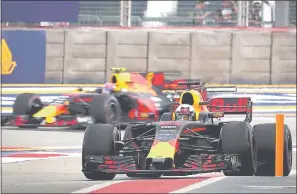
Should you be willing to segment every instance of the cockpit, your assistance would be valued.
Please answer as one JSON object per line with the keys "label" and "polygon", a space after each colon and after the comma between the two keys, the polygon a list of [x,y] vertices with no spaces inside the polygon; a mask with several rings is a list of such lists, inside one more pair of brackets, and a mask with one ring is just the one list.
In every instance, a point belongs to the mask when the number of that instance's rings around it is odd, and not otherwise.
{"label": "cockpit", "polygon": [[65,95],[62,95],[60,96],[49,103],[51,105],[60,105],[69,103],[69,98],[70,100],[69,96]]}
{"label": "cockpit", "polygon": [[187,104],[192,106],[194,103],[194,101],[193,94],[189,92],[185,92],[182,96],[181,100],[181,104]]}
{"label": "cockpit", "polygon": [[195,120],[195,110],[193,106],[186,104],[182,104],[178,106],[175,112],[175,119],[178,120]]}
{"label": "cockpit", "polygon": [[125,72],[125,68],[112,68],[113,73],[110,78],[110,83],[115,85],[114,91],[121,91],[125,92],[129,91],[130,92],[145,93],[149,93],[155,96],[157,95],[156,91],[154,91],[150,85],[148,80],[144,76],[139,73],[129,72]]}
{"label": "cockpit", "polygon": [[192,106],[196,112],[208,112],[208,110],[206,106],[204,105],[202,105],[199,103],[204,101],[204,100],[202,96],[199,92],[200,91],[193,90],[189,90],[182,93],[182,95],[180,97],[179,104],[184,104]]}

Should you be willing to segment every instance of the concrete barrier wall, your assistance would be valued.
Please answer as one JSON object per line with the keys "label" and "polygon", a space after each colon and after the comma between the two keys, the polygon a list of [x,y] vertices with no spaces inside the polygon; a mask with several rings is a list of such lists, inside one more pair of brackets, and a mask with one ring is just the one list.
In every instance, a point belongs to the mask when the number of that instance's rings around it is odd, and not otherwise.
{"label": "concrete barrier wall", "polygon": [[296,32],[271,32],[217,31],[183,31],[161,30],[157,31],[139,30],[112,30],[108,31],[95,29],[78,29],[56,30],[47,30],[46,83],[103,83],[108,80],[110,73],[109,69],[112,67],[125,67],[130,71],[137,71],[141,72],[150,71],[162,71],[170,73],[169,78],[201,78],[209,82],[214,83],[249,84],[296,84]]}
{"label": "concrete barrier wall", "polygon": [[235,82],[240,83],[245,83],[245,82],[254,84],[261,83],[265,84],[269,84],[270,80],[271,48],[271,33],[247,32],[240,32],[236,33],[233,33],[232,45],[232,49],[231,76],[231,83]]}
{"label": "concrete barrier wall", "polygon": [[280,33],[273,33],[275,34],[272,34],[273,45],[272,43],[271,70],[271,80],[272,84],[292,83],[296,83],[296,33],[290,33],[286,34]]}

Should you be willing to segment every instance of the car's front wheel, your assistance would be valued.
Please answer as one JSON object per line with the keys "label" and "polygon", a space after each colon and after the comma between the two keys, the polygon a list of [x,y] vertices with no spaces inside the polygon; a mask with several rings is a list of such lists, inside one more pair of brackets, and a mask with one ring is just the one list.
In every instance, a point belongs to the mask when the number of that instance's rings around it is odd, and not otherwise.
{"label": "car's front wheel", "polygon": [[231,122],[224,125],[221,130],[219,143],[220,151],[224,154],[238,154],[241,164],[240,168],[236,171],[229,169],[222,172],[227,176],[253,176],[256,171],[257,166],[256,143],[253,133],[252,127],[249,123],[245,122]]}
{"label": "car's front wheel", "polygon": [[[115,153],[115,141],[116,143],[118,137],[118,133],[115,131],[117,130],[113,125],[107,124],[92,124],[87,127],[87,128],[84,135],[82,151],[82,168],[84,169],[88,169],[87,161],[86,160],[86,156],[90,155],[97,156],[107,156],[114,155]],[[95,169],[91,168],[88,172],[84,172],[84,174],[87,179],[98,180],[111,180],[117,175],[113,173],[108,173],[96,171],[96,167]]]}

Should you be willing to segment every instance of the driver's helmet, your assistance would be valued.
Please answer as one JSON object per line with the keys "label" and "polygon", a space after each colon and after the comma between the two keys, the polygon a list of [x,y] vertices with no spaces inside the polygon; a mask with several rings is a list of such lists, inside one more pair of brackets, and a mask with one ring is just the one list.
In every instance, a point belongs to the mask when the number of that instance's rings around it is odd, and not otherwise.
{"label": "driver's helmet", "polygon": [[111,83],[108,83],[104,84],[102,89],[102,93],[107,94],[109,94],[113,92],[115,88],[115,85]]}
{"label": "driver's helmet", "polygon": [[178,120],[195,120],[195,110],[193,106],[186,104],[182,104],[178,106],[175,112],[175,119]]}

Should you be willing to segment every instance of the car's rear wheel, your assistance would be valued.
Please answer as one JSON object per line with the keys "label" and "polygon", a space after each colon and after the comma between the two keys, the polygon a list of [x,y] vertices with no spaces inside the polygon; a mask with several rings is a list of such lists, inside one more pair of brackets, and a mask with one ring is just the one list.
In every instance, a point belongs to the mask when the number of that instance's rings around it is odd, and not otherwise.
{"label": "car's rear wheel", "polygon": [[[92,124],[87,127],[87,128],[84,135],[82,151],[82,167],[83,169],[87,169],[86,161],[85,157],[89,155],[100,156],[100,155],[107,156],[115,155],[115,142],[119,139],[118,134],[116,130],[117,130],[113,125],[107,124]],[[117,175],[113,173],[108,173],[97,171],[95,169],[91,169],[87,172],[84,172],[84,174],[87,179],[98,180],[111,180]]]}
{"label": "car's rear wheel", "polygon": [[110,95],[95,95],[92,101],[89,106],[89,111],[90,115],[95,123],[115,124],[119,123],[121,120],[121,107],[117,99],[114,97]]}
{"label": "car's rear wheel", "polygon": [[[257,144],[257,151],[258,165],[256,173],[256,176],[275,176],[275,148],[276,128],[276,124],[274,123],[268,123],[264,124],[259,124],[254,126],[255,136]],[[284,125],[285,134],[284,135],[284,151],[283,170],[283,174],[284,176],[288,176],[290,174],[292,166],[292,140],[291,133],[287,125]]]}
{"label": "car's rear wheel", "polygon": [[9,119],[9,117],[7,116],[1,116],[1,126],[2,126],[8,123]]}
{"label": "car's rear wheel", "polygon": [[239,160],[240,158],[241,167],[236,171],[229,169],[223,171],[224,175],[229,176],[253,176],[256,170],[257,165],[256,152],[256,142],[253,133],[252,127],[249,123],[245,122],[230,122],[223,125],[220,135],[219,146],[219,150],[224,154],[236,154],[240,155]]}

